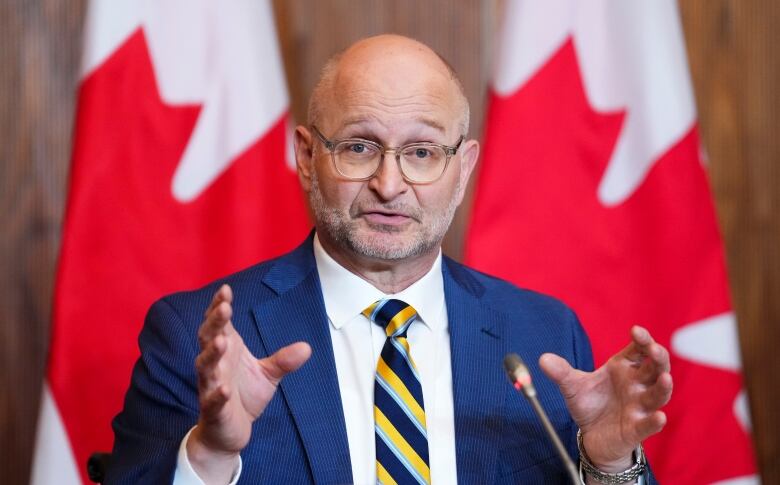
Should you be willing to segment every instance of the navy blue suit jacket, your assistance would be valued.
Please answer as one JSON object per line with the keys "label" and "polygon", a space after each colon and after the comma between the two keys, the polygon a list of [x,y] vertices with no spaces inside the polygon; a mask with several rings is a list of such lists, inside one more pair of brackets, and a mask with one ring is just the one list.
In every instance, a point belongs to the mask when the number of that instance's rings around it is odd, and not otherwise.
{"label": "navy blue suit jacket", "polygon": [[[142,355],[135,366],[123,410],[114,420],[115,444],[107,483],[170,483],[174,473],[178,448],[184,435],[198,420],[198,400],[194,361],[199,352],[197,330],[214,292],[223,282],[231,285],[235,294],[233,324],[255,356],[264,357],[295,341],[307,341],[313,349],[312,357],[300,370],[286,377],[262,416],[254,423],[251,441],[242,453],[243,467],[240,483],[306,483],[339,484],[352,482],[348,443],[330,334],[310,236],[299,248],[279,258],[256,265],[196,291],[174,294],[152,305],[139,338]],[[544,377],[536,362],[543,352],[555,352],[580,369],[591,370],[593,365],[590,344],[574,313],[558,301],[472,270],[446,257],[442,266],[450,335],[455,418],[457,474],[460,483],[567,483],[563,468],[527,402],[510,386],[502,369],[502,357],[510,351],[522,355],[534,376],[539,397],[572,457],[576,460],[576,427],[556,386]]]}

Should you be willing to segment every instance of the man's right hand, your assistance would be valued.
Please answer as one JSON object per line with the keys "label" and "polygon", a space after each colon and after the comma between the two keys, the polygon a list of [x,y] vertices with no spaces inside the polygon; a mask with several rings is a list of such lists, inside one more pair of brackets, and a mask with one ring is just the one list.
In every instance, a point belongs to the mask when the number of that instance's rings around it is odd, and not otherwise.
{"label": "man's right hand", "polygon": [[307,343],[297,342],[279,350],[271,356],[258,360],[252,355],[231,323],[233,294],[229,285],[223,285],[215,294],[206,312],[198,334],[201,350],[195,362],[198,378],[200,414],[197,426],[191,433],[187,443],[187,454],[192,467],[205,483],[228,483],[238,464],[238,454],[249,442],[252,424],[262,413],[272,398],[281,379],[304,364],[311,355],[311,348]]}

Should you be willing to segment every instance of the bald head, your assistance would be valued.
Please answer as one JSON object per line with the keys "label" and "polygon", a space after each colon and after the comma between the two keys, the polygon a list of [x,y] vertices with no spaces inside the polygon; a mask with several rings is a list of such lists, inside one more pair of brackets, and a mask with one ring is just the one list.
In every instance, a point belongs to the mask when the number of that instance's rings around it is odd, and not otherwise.
{"label": "bald head", "polygon": [[422,93],[440,103],[445,103],[453,109],[452,120],[460,134],[466,134],[469,126],[469,105],[462,86],[454,70],[441,56],[424,44],[404,36],[387,34],[363,39],[329,59],[322,71],[309,101],[308,120],[310,125],[323,126],[330,115],[343,108],[345,101],[352,101],[369,93],[389,102]]}

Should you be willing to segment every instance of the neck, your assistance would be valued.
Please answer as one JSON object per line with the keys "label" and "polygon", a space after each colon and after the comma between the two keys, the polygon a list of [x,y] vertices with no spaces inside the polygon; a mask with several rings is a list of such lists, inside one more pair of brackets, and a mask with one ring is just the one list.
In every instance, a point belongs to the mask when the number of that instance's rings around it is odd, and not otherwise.
{"label": "neck", "polygon": [[400,260],[386,260],[367,257],[350,251],[336,245],[318,233],[320,243],[329,256],[349,271],[365,280],[384,293],[393,294],[400,292],[422,278],[430,270],[439,254],[440,246],[436,246],[433,250],[417,256]]}

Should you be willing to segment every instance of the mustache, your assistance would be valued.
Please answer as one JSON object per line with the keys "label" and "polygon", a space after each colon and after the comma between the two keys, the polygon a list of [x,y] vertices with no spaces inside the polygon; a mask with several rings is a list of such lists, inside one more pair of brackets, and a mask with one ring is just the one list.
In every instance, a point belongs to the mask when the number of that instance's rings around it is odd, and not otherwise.
{"label": "mustache", "polygon": [[400,202],[381,203],[373,202],[360,202],[352,206],[350,213],[351,218],[355,218],[367,213],[379,212],[379,213],[403,215],[421,223],[422,216],[422,212],[419,208]]}

